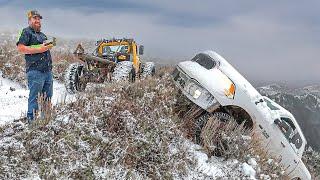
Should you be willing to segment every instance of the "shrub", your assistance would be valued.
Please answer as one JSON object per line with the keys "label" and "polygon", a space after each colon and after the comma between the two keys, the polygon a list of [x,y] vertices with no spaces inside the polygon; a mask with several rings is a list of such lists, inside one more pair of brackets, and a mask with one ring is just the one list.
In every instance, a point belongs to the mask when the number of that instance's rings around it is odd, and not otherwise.
{"label": "shrub", "polygon": [[319,179],[320,177],[320,153],[315,151],[310,147],[304,152],[302,159],[304,163],[305,163],[310,172],[312,176],[312,179]]}

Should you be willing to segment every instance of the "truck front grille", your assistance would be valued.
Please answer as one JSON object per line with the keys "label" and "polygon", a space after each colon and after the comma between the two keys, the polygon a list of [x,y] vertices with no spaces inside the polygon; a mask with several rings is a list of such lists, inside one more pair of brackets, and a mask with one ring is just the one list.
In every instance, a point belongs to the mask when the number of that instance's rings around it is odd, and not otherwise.
{"label": "truck front grille", "polygon": [[188,79],[188,78],[185,74],[181,73],[177,68],[173,71],[172,75],[175,82],[179,84],[182,88],[184,88],[186,84],[186,82]]}

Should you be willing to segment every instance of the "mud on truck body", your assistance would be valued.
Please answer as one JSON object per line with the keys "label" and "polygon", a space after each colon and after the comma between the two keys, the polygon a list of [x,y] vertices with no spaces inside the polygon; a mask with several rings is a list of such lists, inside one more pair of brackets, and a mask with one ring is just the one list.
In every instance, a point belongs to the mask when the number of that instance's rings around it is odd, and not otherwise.
{"label": "mud on truck body", "polygon": [[72,63],[66,71],[65,74],[65,87],[69,93],[74,93],[78,91],[84,91],[88,82],[94,83],[115,82],[121,81],[130,82],[134,82],[136,78],[145,78],[149,76],[153,76],[155,73],[155,64],[152,62],[142,62],[139,56],[144,54],[144,46],[140,45],[140,46],[132,39],[122,38],[124,39],[105,39],[97,41],[96,48],[92,54],[86,54],[84,48],[79,44],[73,54],[81,61],[78,63]]}
{"label": "mud on truck body", "polygon": [[293,179],[311,179],[311,175],[304,164],[301,159],[307,142],[297,122],[292,114],[288,111],[267,97],[261,95],[245,78],[222,57],[214,51],[206,51],[196,55],[191,61],[180,62],[172,74],[175,84],[182,93],[186,97],[203,110],[199,118],[212,116],[216,114],[225,114],[225,117],[237,116],[234,120],[243,120],[245,125],[252,129],[260,135],[262,139],[262,143],[270,154],[274,157],[281,159],[281,165],[286,169],[286,173]]}

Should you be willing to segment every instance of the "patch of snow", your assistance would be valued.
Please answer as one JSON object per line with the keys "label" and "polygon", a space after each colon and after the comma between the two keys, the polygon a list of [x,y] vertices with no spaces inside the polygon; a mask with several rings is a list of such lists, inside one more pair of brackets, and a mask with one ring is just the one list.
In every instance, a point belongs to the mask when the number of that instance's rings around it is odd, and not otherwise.
{"label": "patch of snow", "polygon": [[268,159],[267,162],[270,166],[272,164],[274,160],[272,159]]}
{"label": "patch of snow", "polygon": [[201,146],[191,143],[193,142],[188,142],[187,146],[189,147],[189,153],[194,160],[195,160],[196,164],[195,168],[190,170],[186,179],[213,179],[226,178],[226,177],[230,178],[234,178],[240,176],[240,172],[238,171],[233,170],[238,166],[239,162],[238,160],[226,160],[223,158],[213,156],[209,158],[205,152],[203,152]]}
{"label": "patch of snow", "polygon": [[64,124],[68,124],[70,119],[69,116],[70,115],[65,115],[67,116],[59,116],[54,120],[62,122]]}
{"label": "patch of snow", "polygon": [[242,139],[248,141],[252,139],[250,136],[246,136],[242,135]]}
{"label": "patch of snow", "polygon": [[256,167],[257,166],[257,162],[256,162],[255,158],[251,158],[248,160],[248,164],[252,166],[252,167]]}
{"label": "patch of snow", "polygon": [[[10,80],[4,78],[0,76],[0,125],[2,125],[25,116],[27,111],[28,98],[29,94],[29,90],[23,87],[19,84]],[[74,101],[76,96],[67,94],[64,85],[57,81],[53,81],[53,94],[52,101],[53,105],[61,103]]]}
{"label": "patch of snow", "polygon": [[257,179],[255,178],[256,172],[253,167],[247,164],[248,163],[243,163],[242,166],[242,171],[245,175],[250,177],[250,179]]}
{"label": "patch of snow", "polygon": [[31,174],[28,178],[24,178],[21,180],[41,180],[41,179],[38,174]]}
{"label": "patch of snow", "polygon": [[271,177],[269,175],[261,174],[260,177],[261,180],[271,180]]}
{"label": "patch of snow", "polygon": [[198,165],[197,167],[198,171],[199,171],[207,175],[208,176],[213,176],[211,177],[219,176],[223,175],[222,170],[218,168],[211,163],[209,162],[207,154],[204,153],[199,151],[195,151],[195,154],[194,154],[197,160]]}
{"label": "patch of snow", "polygon": [[100,178],[106,178],[108,174],[108,169],[104,167],[94,167],[93,171],[95,176],[95,177]]}
{"label": "patch of snow", "polygon": [[[21,86],[17,83],[14,82],[7,79],[5,79],[0,76],[0,124],[3,124],[14,119],[19,118],[26,112],[27,108],[28,95],[28,91]],[[10,90],[10,89],[14,88],[15,90],[14,91]]]}

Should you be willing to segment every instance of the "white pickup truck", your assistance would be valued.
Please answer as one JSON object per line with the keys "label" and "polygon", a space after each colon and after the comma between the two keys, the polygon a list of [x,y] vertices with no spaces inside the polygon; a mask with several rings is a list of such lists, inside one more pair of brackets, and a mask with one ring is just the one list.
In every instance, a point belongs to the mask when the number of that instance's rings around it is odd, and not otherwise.
{"label": "white pickup truck", "polygon": [[310,173],[301,159],[303,153],[306,145],[306,140],[297,122],[292,114],[288,111],[267,97],[261,95],[243,76],[222,57],[214,51],[206,51],[196,55],[192,60],[179,63],[173,73],[173,78],[176,85],[186,97],[210,114],[213,114],[222,109],[230,115],[233,115],[232,112],[238,112],[237,118],[246,119],[246,125],[251,127],[255,131],[260,134],[263,139],[263,143],[267,151],[271,153],[274,157],[281,159],[281,164],[286,170],[286,172],[290,178],[295,179],[309,180],[311,177]]}

